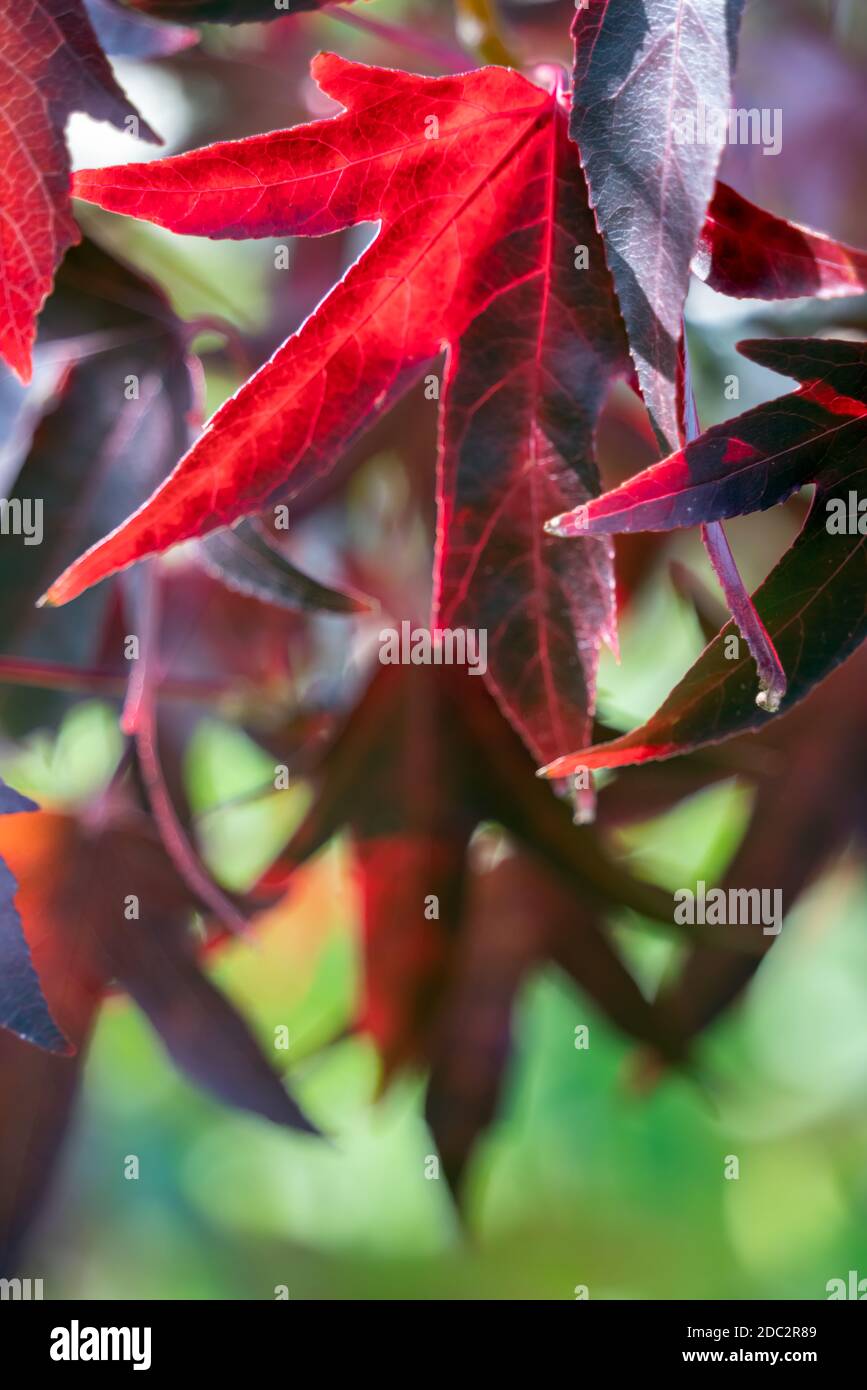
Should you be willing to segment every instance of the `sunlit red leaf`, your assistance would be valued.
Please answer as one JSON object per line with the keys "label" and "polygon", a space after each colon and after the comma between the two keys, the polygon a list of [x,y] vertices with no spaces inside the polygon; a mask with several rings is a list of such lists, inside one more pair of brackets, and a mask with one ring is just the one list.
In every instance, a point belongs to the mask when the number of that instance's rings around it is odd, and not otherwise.
{"label": "sunlit red leaf", "polygon": [[[84,172],[75,179],[79,196],[183,232],[212,236],[319,235],[378,218],[383,226],[374,243],[306,323],[211,421],[201,439],[146,508],[51,587],[49,601],[63,603],[106,574],[187,537],[202,535],[317,482],[374,416],[392,404],[447,342],[455,349],[445,393],[437,622],[490,626],[489,679],[502,703],[537,754],[589,726],[599,643],[614,633],[610,557],[604,544],[570,555],[549,545],[537,524],[553,497],[578,499],[597,490],[591,443],[596,418],[611,378],[628,370],[623,330],[558,97],[503,68],[433,79],[369,67],[321,54],[312,69],[320,85],[347,109],[332,119],[143,166]],[[503,495],[503,455],[508,450],[508,481]]]}
{"label": "sunlit red leaf", "polygon": [[[347,108],[336,118],[151,163],[78,174],[75,191],[90,200],[188,234],[228,237],[323,234],[377,218],[383,226],[377,239],[308,321],[211,421],[202,437],[143,509],[68,570],[48,591],[49,602],[65,602],[101,577],[185,538],[205,535],[320,482],[355,437],[400,394],[445,342],[450,345],[441,420],[440,511],[433,622],[438,627],[462,626],[488,635],[486,681],[539,760],[589,734],[599,645],[616,643],[611,558],[606,542],[568,550],[541,533],[543,513],[594,496],[599,485],[592,452],[598,413],[613,378],[628,374],[628,354],[617,302],[559,97],[503,69],[491,68],[458,77],[427,79],[319,56],[313,66],[319,84]],[[721,187],[704,241],[711,275],[755,277],[750,259],[735,265],[731,247],[733,223],[765,215]],[[767,214],[779,240],[801,234]],[[218,537],[206,543],[221,552],[238,541]]]}
{"label": "sunlit red leaf", "polygon": [[63,132],[70,113],[81,110],[96,119],[109,121],[123,131],[134,128],[144,138],[157,139],[123,94],[96,39],[82,0],[24,0],[18,6],[5,5],[0,12],[0,68],[0,198],[4,211],[0,237],[0,285],[4,306],[0,330],[0,353],[23,381],[29,380],[36,318],[51,288],[54,272],[65,251],[80,238],[68,201],[69,161]]}

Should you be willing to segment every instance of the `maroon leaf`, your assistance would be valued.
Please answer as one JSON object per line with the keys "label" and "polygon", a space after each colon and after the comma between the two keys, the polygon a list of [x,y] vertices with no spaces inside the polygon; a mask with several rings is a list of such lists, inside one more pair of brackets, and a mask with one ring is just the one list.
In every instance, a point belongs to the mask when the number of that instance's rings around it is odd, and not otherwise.
{"label": "maroon leaf", "polygon": [[240,1018],[204,978],[199,979],[188,924],[197,903],[171,863],[148,818],[111,799],[79,822],[70,816],[42,811],[26,818],[27,825],[17,817],[0,819],[0,850],[20,884],[17,903],[39,981],[53,1017],[76,1047],[85,1045],[96,1012],[108,987],[115,981],[135,997],[157,1027],[175,1061],[219,1098],[296,1129],[313,1129],[289,1096]]}
{"label": "maroon leaf", "polygon": [[0,778],[0,814],[14,814],[38,809],[37,804],[30,799],[6,784]]}
{"label": "maroon leaf", "polygon": [[677,379],[678,345],[690,269],[713,190],[723,137],[714,132],[706,142],[678,143],[675,130],[686,115],[696,115],[699,101],[709,108],[728,108],[737,37],[744,0],[591,0],[575,14],[575,71],[570,134],[577,143],[625,322],[641,389],[662,447],[670,449],[678,440]]}
{"label": "maroon leaf", "polygon": [[661,1011],[646,1000],[599,922],[598,915],[529,856],[514,853],[489,870],[471,876],[465,918],[457,948],[452,981],[442,1001],[433,1038],[430,1075],[425,1110],[450,1184],[456,1190],[476,1141],[494,1119],[512,1049],[513,1012],[518,993],[532,972],[551,957],[617,1027],[675,1063],[680,1059],[680,1048]]}
{"label": "maroon leaf", "polygon": [[465,922],[456,948],[453,976],[443,996],[430,1043],[430,1073],[424,1108],[451,1189],[457,1191],[468,1160],[478,1140],[495,1118],[512,1048],[513,1013],[518,992],[543,955],[548,931],[547,902],[539,902],[538,891],[558,892],[544,872],[525,859],[514,855],[489,872],[474,874],[469,888]]}
{"label": "maroon leaf", "polygon": [[97,37],[104,50],[113,57],[126,57],[138,59],[165,57],[189,47],[198,42],[199,35],[195,30],[163,25],[152,21],[145,14],[135,15],[122,0],[85,0],[86,8]]}
{"label": "maroon leaf", "polygon": [[[52,1017],[39,984],[15,902],[18,884],[5,863],[0,859],[0,1029],[7,1029],[18,1037],[51,1051],[62,1053],[69,1051],[68,1043]],[[35,803],[0,781],[0,815],[17,814],[39,810]]]}
{"label": "maroon leaf", "polygon": [[62,1149],[81,1073],[82,1056],[64,1057],[40,1050],[0,1027],[0,1113],[4,1118],[0,1134],[0,1277],[12,1274],[17,1267],[20,1249],[50,1190]]}
{"label": "maroon leaf", "polygon": [[[670,922],[670,896],[630,878],[608,855],[592,830],[573,826],[568,808],[534,778],[532,759],[481,683],[461,669],[408,667],[381,669],[323,760],[313,807],[265,882],[273,891],[345,826],[350,830],[363,916],[365,978],[360,1023],[375,1037],[387,1080],[396,1068],[428,1063],[433,1068],[427,1109],[451,1183],[457,1183],[473,1143],[494,1112],[508,1050],[509,1017],[515,991],[534,961],[553,958],[586,988],[609,1018],[668,1058],[680,1057],[677,1041],[660,1014],[648,1005],[599,926],[609,908],[627,905]],[[474,863],[469,844],[475,831],[493,822],[507,829],[522,848],[520,856],[492,874]]]}
{"label": "maroon leaf", "polygon": [[[544,535],[541,522],[553,499],[596,496],[600,486],[593,456],[594,430],[610,381],[628,373],[628,356],[618,310],[578,164],[563,121],[556,123],[552,138],[539,146],[522,187],[522,217],[549,241],[541,256],[512,234],[499,253],[514,258],[505,288],[484,309],[453,350],[447,373],[440,466],[440,528],[434,613],[437,627],[462,626],[487,633],[488,683],[510,719],[537,757],[569,740],[570,730],[589,729],[595,702],[595,676],[600,638],[617,645],[611,550],[605,543],[588,543],[573,554]],[[575,251],[586,247],[587,265],[576,269]]]}
{"label": "maroon leaf", "polygon": [[[36,426],[15,478],[7,481],[7,496],[27,508],[36,498],[41,509],[41,544],[22,534],[5,537],[0,555],[0,582],[5,598],[0,618],[0,649],[6,654],[78,665],[93,664],[112,595],[110,588],[85,596],[73,623],[34,605],[50,576],[84,546],[115,527],[166,475],[189,441],[191,420],[198,408],[198,382],[187,348],[188,334],[155,285],[87,240],[69,252],[58,275],[57,287],[43,315],[40,340],[55,357],[67,352],[69,363]],[[19,692],[4,692],[2,708],[15,731],[27,731],[57,707],[44,695],[22,699]]]}
{"label": "maroon leaf", "polygon": [[867,254],[807,228],[781,219],[745,199],[726,185],[718,182],[691,269],[712,288],[731,297],[750,297],[770,300],[806,296],[829,298],[867,291]]}
{"label": "maroon leaf", "polygon": [[[863,649],[784,721],[774,723],[761,738],[761,746],[773,755],[758,779],[755,799],[742,844],[724,879],[723,888],[765,889],[779,893],[783,911],[787,916],[803,891],[851,842],[854,833],[863,844],[867,827],[865,795],[867,724],[862,694],[867,666],[867,650]],[[664,990],[659,1003],[685,1037],[691,1037],[710,1024],[739,995],[779,936],[764,933],[760,925],[730,925],[723,928],[719,945],[697,945],[687,956],[675,979]],[[756,737],[751,737],[747,748],[756,754]]]}
{"label": "maroon leaf", "polygon": [[199,553],[206,568],[230,588],[269,603],[294,610],[348,614],[370,611],[373,601],[332,589],[300,571],[292,565],[252,522],[243,519],[235,527],[216,532],[200,543]]}
{"label": "maroon leaf", "polygon": [[117,947],[119,981],[140,1009],[146,1014],[176,1066],[221,1103],[250,1111],[261,1118],[305,1133],[317,1132],[282,1083],[243,1018],[196,964],[193,938],[165,928],[162,923],[146,937],[131,931]]}
{"label": "maroon leaf", "polygon": [[388,1082],[398,1068],[421,1064],[429,1057],[431,1033],[453,965],[467,839],[459,833],[437,838],[431,830],[425,836],[405,831],[399,836],[368,832],[371,811],[361,810],[353,823],[353,846],[360,884],[363,927],[364,986],[357,1024],[374,1039],[382,1062],[383,1081]]}
{"label": "maroon leaf", "polygon": [[867,431],[867,346],[847,341],[790,339],[742,341],[738,349],[761,365],[801,381],[799,391],[761,405],[735,419],[713,427],[674,454],[610,492],[547,524],[552,533],[563,536],[603,535],[640,530],[665,530],[704,523],[769,508],[808,482],[819,480],[829,487],[854,472]]}
{"label": "maroon leaf", "polygon": [[[813,504],[798,538],[754,595],[756,608],[782,661],[789,683],[780,711],[791,708],[853,652],[867,635],[867,560],[863,458],[867,429],[867,345],[844,340],[754,340],[740,346],[752,359],[802,381],[801,389],[707,432],[684,449],[588,507],[588,526],[606,531],[643,525],[686,525],[770,506],[809,480],[818,484]],[[755,704],[755,666],[731,623],[723,629],[651,719],[627,735],[555,760],[544,771],[546,776],[565,776],[579,767],[613,767],[667,756],[761,726],[768,718]],[[581,518],[570,518],[557,529],[574,526]]]}

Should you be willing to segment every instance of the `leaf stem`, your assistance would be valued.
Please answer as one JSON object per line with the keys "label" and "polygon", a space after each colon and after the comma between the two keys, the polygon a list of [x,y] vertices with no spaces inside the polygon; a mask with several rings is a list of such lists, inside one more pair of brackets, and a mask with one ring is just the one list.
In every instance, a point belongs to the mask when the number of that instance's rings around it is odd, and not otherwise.
{"label": "leaf stem", "polygon": [[787,677],[773,643],[742,580],[722,524],[716,522],[701,526],[702,540],[726,599],[730,611],[746,642],[758,668],[759,682],[756,704],[769,713],[776,713],[787,690]]}
{"label": "leaf stem", "polygon": [[188,348],[197,335],[211,333],[221,336],[225,341],[227,353],[239,373],[244,379],[251,374],[253,367],[244,336],[233,323],[220,316],[205,314],[188,321],[183,325],[186,342]]}
{"label": "leaf stem", "polygon": [[[787,690],[787,677],[772,640],[743,582],[722,523],[712,522],[701,525],[701,537],[731,614],[749,648],[757,666],[759,682],[756,704],[769,713],[776,713]],[[682,327],[684,368],[684,435],[687,443],[697,438],[701,431],[694,393],[685,322]]]}
{"label": "leaf stem", "polygon": [[230,932],[248,939],[250,926],[206,870],[186,833],[172,801],[159,758],[155,691],[158,680],[159,578],[153,561],[141,567],[129,586],[138,600],[140,659],[131,679],[121,719],[121,730],[135,739],[140,768],[153,815],[166,850],[181,876],[198,899],[211,910]]}
{"label": "leaf stem", "polygon": [[451,72],[466,71],[468,64],[468,56],[462,49],[443,40],[423,35],[398,25],[361,15],[338,4],[326,4],[319,9],[321,14],[382,40],[423,56]]}
{"label": "leaf stem", "polygon": [[[128,686],[128,676],[99,668],[81,668],[39,660],[0,656],[0,684],[6,684],[96,695],[123,696]],[[208,700],[236,692],[237,687],[222,681],[168,680],[160,684],[160,697],[186,700]]]}

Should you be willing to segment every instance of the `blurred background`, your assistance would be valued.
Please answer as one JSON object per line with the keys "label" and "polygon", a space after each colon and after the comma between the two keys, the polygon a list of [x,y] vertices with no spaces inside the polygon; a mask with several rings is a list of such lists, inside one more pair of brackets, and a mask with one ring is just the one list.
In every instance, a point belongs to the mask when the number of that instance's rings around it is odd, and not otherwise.
{"label": "blurred background", "polygon": [[[376,1060],[367,1041],[343,1036],[358,993],[358,902],[345,848],[338,840],[300,874],[291,897],[264,921],[256,947],[232,945],[215,958],[214,975],[268,1045],[280,1025],[289,1029],[292,1084],[307,1111],[333,1139],[328,1147],[221,1108],[179,1078],[141,1014],[117,999],[99,1021],[65,1166],[27,1260],[55,1298],[269,1298],[284,1284],[291,1298],[570,1299],[580,1284],[595,1298],[824,1298],[827,1280],[867,1269],[867,884],[861,862],[846,853],[800,902],[744,1000],[703,1039],[696,1078],[673,1078],[640,1095],[632,1081],[629,1045],[553,969],[534,976],[520,998],[516,1047],[499,1116],[473,1158],[464,1222],[457,1218],[444,1184],[424,1178],[431,1143],[421,1116],[420,1083],[402,1079],[380,1099]],[[742,193],[774,211],[861,246],[867,239],[863,106],[867,21],[863,4],[801,0],[751,0],[744,25],[736,104],[783,110],[783,151],[770,159],[754,146],[727,150],[722,175]],[[325,47],[368,62],[440,72],[437,62],[370,31],[376,20],[406,26],[412,35],[455,42],[451,11],[436,0],[378,0],[356,7],[358,19],[311,15],[233,29],[206,27],[199,42],[147,63],[117,59],[120,81],[172,151],[310,120],[334,109],[306,77],[310,55]],[[218,319],[238,334],[200,333],[209,413],[315,307],[374,229],[290,245],[289,270],[277,270],[272,243],[207,243],[79,207],[87,231],[160,284],[184,319]],[[410,401],[356,451],[351,479],[301,526],[293,542],[316,574],[374,589],[382,569],[424,609],[429,579],[435,425],[432,406]],[[260,794],[273,777],[272,747],[217,709],[199,719],[185,750],[184,781],[203,855],[223,886],[247,887],[286,841],[310,799],[303,781],[280,798]],[[738,338],[779,333],[865,334],[867,313],[861,300],[766,305],[725,300],[696,284],[687,314],[701,420],[706,426],[785,390],[787,385],[734,353]],[[621,666],[605,655],[600,680],[600,718],[623,730],[651,713],[704,645],[695,612],[661,562],[624,617]],[[83,698],[49,726],[2,745],[2,775],[47,806],[80,804],[110,778],[120,753],[116,703]],[[653,821],[617,834],[632,871],[666,887],[719,876],[737,847],[749,812],[749,788],[731,778]],[[571,5],[512,1],[501,9],[506,34],[526,62],[568,60]],[[797,502],[729,528],[748,585],[753,588],[793,537],[804,508]],[[343,681],[373,632],[342,618],[316,618],[306,657],[309,681],[322,690]],[[649,462],[646,429],[634,402],[615,400],[599,438],[607,481]],[[76,165],[109,164],[161,153],[76,116],[69,130]],[[617,934],[639,978],[652,989],[679,948],[624,921]],[[716,591],[696,535],[678,535],[665,552]],[[143,1181],[123,1181],[123,1155],[139,1154]],[[592,1025],[593,1055],[575,1049],[575,1027]],[[740,1180],[720,1179],[727,1154],[740,1156]],[[741,399],[726,401],[721,382],[736,369]]]}

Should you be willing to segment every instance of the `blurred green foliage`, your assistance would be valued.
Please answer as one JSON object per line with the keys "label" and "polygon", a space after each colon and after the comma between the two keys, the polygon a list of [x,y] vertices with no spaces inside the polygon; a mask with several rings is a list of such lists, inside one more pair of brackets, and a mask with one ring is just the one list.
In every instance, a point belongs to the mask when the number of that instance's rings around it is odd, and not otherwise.
{"label": "blurred green foliage", "polygon": [[[867,1032],[867,889],[859,872],[845,862],[801,902],[741,1007],[702,1046],[696,1079],[672,1078],[642,1096],[632,1087],[629,1050],[570,984],[550,970],[539,975],[523,995],[505,1105],[471,1170],[466,1227],[462,1232],[443,1183],[424,1178],[429,1139],[420,1115],[420,1089],[407,1080],[377,1101],[377,1064],[366,1041],[339,1037],[350,1019],[358,982],[355,902],[344,848],[334,843],[262,930],[260,949],[234,945],[216,959],[215,976],[251,1019],[266,1047],[281,1024],[290,1030],[289,1071],[302,1102],[331,1138],[329,1146],[281,1132],[213,1104],[178,1078],[140,1015],[120,1000],[108,1005],[98,1029],[62,1190],[30,1260],[56,1298],[271,1298],[280,1284],[295,1298],[573,1298],[575,1285],[588,1284],[591,1298],[823,1297],[827,1279],[867,1266]],[[261,787],[270,765],[264,753],[237,731],[215,722],[202,725],[190,755],[189,793],[206,829],[203,846],[225,882],[245,882],[276,852],[304,807],[306,792],[237,805],[238,798]],[[667,815],[619,836],[633,868],[663,884],[717,876],[738,842],[747,805],[745,788],[729,783],[700,794]],[[13,767],[17,783],[44,796],[61,764],[67,796],[74,767],[89,792],[97,766],[110,772],[111,719],[105,706],[89,705],[69,715],[53,752],[42,737]],[[675,960],[678,947],[629,919],[617,928],[642,982],[652,989]],[[573,1033],[580,1022],[591,1025],[590,1050],[575,1050]],[[124,1181],[122,1159],[139,1155],[141,1179]],[[739,1157],[740,1179],[724,1179],[725,1159]],[[683,613],[683,642],[690,642],[691,620]]]}

